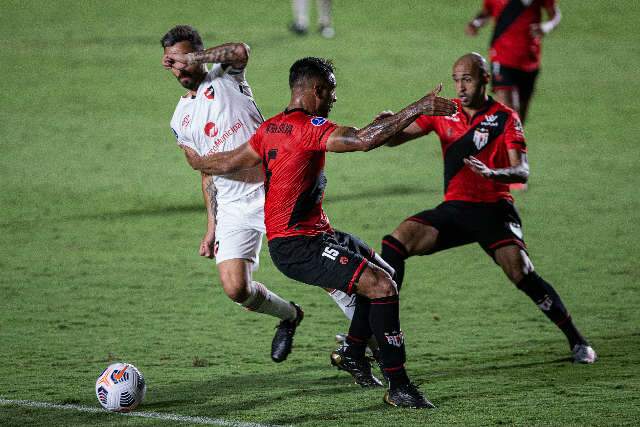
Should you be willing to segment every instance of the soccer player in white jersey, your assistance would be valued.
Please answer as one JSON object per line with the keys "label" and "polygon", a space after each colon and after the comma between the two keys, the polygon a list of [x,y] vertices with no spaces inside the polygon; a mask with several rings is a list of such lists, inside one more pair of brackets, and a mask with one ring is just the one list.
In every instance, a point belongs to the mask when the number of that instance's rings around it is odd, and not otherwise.
{"label": "soccer player in white jersey", "polygon": [[[179,145],[188,147],[203,155],[216,152],[232,150],[246,142],[262,122],[263,118],[254,101],[251,90],[245,78],[245,70],[249,57],[249,47],[243,43],[227,43],[205,50],[200,36],[194,28],[183,24],[171,29],[160,41],[164,50],[162,62],[165,69],[170,70],[187,92],[179,101],[171,121],[171,127]],[[271,357],[276,362],[284,362],[291,350],[294,333],[305,314],[296,303],[286,301],[262,284],[252,280],[252,272],[257,270],[262,239],[265,230],[263,209],[264,201],[263,174],[260,166],[229,175],[217,176],[202,174],[201,179],[203,195],[208,215],[207,230],[200,245],[200,255],[209,258],[215,257],[220,278],[224,291],[229,298],[249,310],[270,315],[281,319],[272,343]],[[204,64],[213,64],[209,71]]]}

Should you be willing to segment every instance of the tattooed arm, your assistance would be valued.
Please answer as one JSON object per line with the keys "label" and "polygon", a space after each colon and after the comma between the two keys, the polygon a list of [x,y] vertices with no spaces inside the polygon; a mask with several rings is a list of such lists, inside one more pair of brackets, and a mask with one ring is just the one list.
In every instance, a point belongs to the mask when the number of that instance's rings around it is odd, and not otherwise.
{"label": "tattooed arm", "polygon": [[236,69],[243,69],[247,64],[249,57],[250,47],[244,43],[226,43],[221,45],[200,51],[196,51],[185,54],[172,53],[164,55],[163,62],[179,70],[191,65],[209,63],[216,63],[229,64]]}
{"label": "tattooed arm", "polygon": [[432,92],[415,102],[409,105],[397,113],[389,116],[376,118],[373,122],[361,129],[350,127],[338,127],[329,137],[327,141],[327,151],[337,152],[368,151],[383,145],[387,140],[410,125],[421,114],[444,116],[456,114],[457,108],[455,103],[447,99],[437,96],[443,85],[439,85]]}
{"label": "tattooed arm", "polygon": [[217,199],[216,200],[217,190],[215,186],[213,177],[202,172],[201,176],[203,197],[207,211],[207,231],[201,242],[199,250],[199,255],[209,258],[214,258],[215,233],[216,225]]}

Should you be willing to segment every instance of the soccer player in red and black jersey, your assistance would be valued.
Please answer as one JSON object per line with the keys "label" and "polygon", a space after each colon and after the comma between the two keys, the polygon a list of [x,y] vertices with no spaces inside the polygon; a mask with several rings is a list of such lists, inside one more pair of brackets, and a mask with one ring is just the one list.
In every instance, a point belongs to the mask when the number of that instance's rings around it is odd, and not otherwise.
{"label": "soccer player in red and black jersey", "polygon": [[[500,102],[512,108],[518,112],[523,122],[526,120],[529,102],[533,94],[535,82],[540,68],[541,38],[556,28],[562,18],[556,0],[484,0],[482,9],[475,18],[468,23],[465,30],[468,35],[475,36],[479,29],[492,19],[496,22],[490,45],[490,59],[492,66],[492,84],[496,99]],[[548,14],[548,21],[542,22],[542,9]]]}
{"label": "soccer player in red and black jersey", "polygon": [[[529,173],[523,129],[516,112],[488,96],[485,89],[489,81],[488,65],[481,55],[473,53],[463,56],[454,63],[453,78],[458,96],[458,114],[448,117],[421,117],[388,141],[387,145],[398,145],[435,131],[440,138],[444,160],[444,202],[435,208],[412,215],[400,224],[391,235],[383,236],[381,257],[396,271],[394,277],[399,289],[402,285],[406,258],[416,255],[427,255],[454,247],[476,242],[489,254],[516,286],[533,300],[548,318],[557,325],[567,337],[575,362],[592,363],[596,361],[596,353],[577,329],[559,296],[551,285],[535,272],[524,242],[520,218],[509,192],[509,183],[527,181]],[[385,112],[378,117],[388,117],[391,112]]]}
{"label": "soccer player in red and black jersey", "polygon": [[185,148],[188,160],[194,168],[210,174],[221,174],[262,163],[265,176],[265,221],[270,254],[278,269],[292,279],[327,289],[338,289],[350,295],[356,293],[356,305],[345,346],[332,353],[331,360],[335,366],[350,373],[361,386],[382,385],[371,373],[371,368],[364,355],[368,337],[374,335],[380,347],[379,360],[389,385],[384,399],[389,405],[416,408],[434,407],[410,381],[405,370],[404,334],[400,328],[397,287],[391,277],[392,270],[365,244],[354,236],[333,229],[321,206],[327,181],[323,171],[326,151],[337,152],[367,151],[384,144],[386,140],[413,122],[422,115],[452,115],[458,109],[453,102],[437,96],[439,88],[408,106],[392,117],[380,118],[361,129],[337,125],[326,119],[335,100],[336,82],[331,61],[310,57],[299,60],[292,65],[289,77],[291,100],[285,111],[269,119],[262,124],[248,143],[232,151],[201,157]]}

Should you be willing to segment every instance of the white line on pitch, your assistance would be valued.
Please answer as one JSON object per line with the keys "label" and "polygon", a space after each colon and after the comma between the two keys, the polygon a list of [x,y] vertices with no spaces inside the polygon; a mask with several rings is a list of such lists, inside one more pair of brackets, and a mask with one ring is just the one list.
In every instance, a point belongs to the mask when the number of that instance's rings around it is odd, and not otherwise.
{"label": "white line on pitch", "polygon": [[220,419],[198,416],[188,416],[166,413],[136,411],[128,413],[110,413],[100,408],[70,404],[59,404],[26,400],[12,400],[0,398],[0,405],[9,406],[15,406],[35,408],[50,409],[72,410],[81,412],[94,413],[105,413],[124,416],[146,418],[189,423],[207,425],[214,425],[228,427],[282,427],[275,425],[254,423],[250,422],[231,421]]}

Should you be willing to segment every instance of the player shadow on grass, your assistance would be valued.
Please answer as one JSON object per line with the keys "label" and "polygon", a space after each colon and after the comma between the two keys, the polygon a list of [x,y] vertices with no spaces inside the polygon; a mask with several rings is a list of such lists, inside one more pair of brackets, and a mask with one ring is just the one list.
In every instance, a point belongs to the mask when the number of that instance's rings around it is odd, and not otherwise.
{"label": "player shadow on grass", "polygon": [[[187,407],[190,416],[206,416],[220,418],[228,417],[233,418],[245,413],[253,415],[263,407],[265,415],[276,413],[275,417],[265,421],[271,424],[294,424],[319,419],[329,419],[339,415],[332,403],[344,401],[343,394],[353,394],[359,401],[376,403],[371,405],[353,408],[353,414],[365,412],[376,412],[385,408],[381,398],[381,389],[364,389],[352,383],[349,377],[327,366],[324,374],[321,367],[308,364],[297,366],[284,372],[266,372],[262,374],[253,372],[245,374],[228,374],[221,376],[212,373],[212,379],[203,381],[157,386],[148,390],[147,400],[144,404],[144,410],[178,411],[181,406],[180,413],[184,413]],[[302,413],[299,401],[291,407],[292,412],[272,407],[285,405],[288,400],[298,399],[302,396],[315,404],[308,407],[308,413]],[[325,414],[318,414],[317,405],[325,406],[330,410]],[[209,401],[208,397],[214,397],[215,402]],[[339,411],[343,417],[344,407]],[[322,400],[326,400],[326,404],[322,405]]]}
{"label": "player shadow on grass", "polygon": [[[181,205],[160,206],[162,205],[150,206],[142,208],[108,212],[100,212],[88,214],[72,215],[60,219],[69,220],[115,220],[138,217],[154,217],[172,215],[178,215],[188,213],[200,213],[204,208],[202,204],[185,204]],[[375,187],[362,191],[328,196],[325,203],[337,203],[358,200],[369,200],[382,199],[387,197],[402,196],[417,194],[431,195],[432,194],[439,194],[437,190],[425,189],[407,185],[390,185],[382,187]]]}

